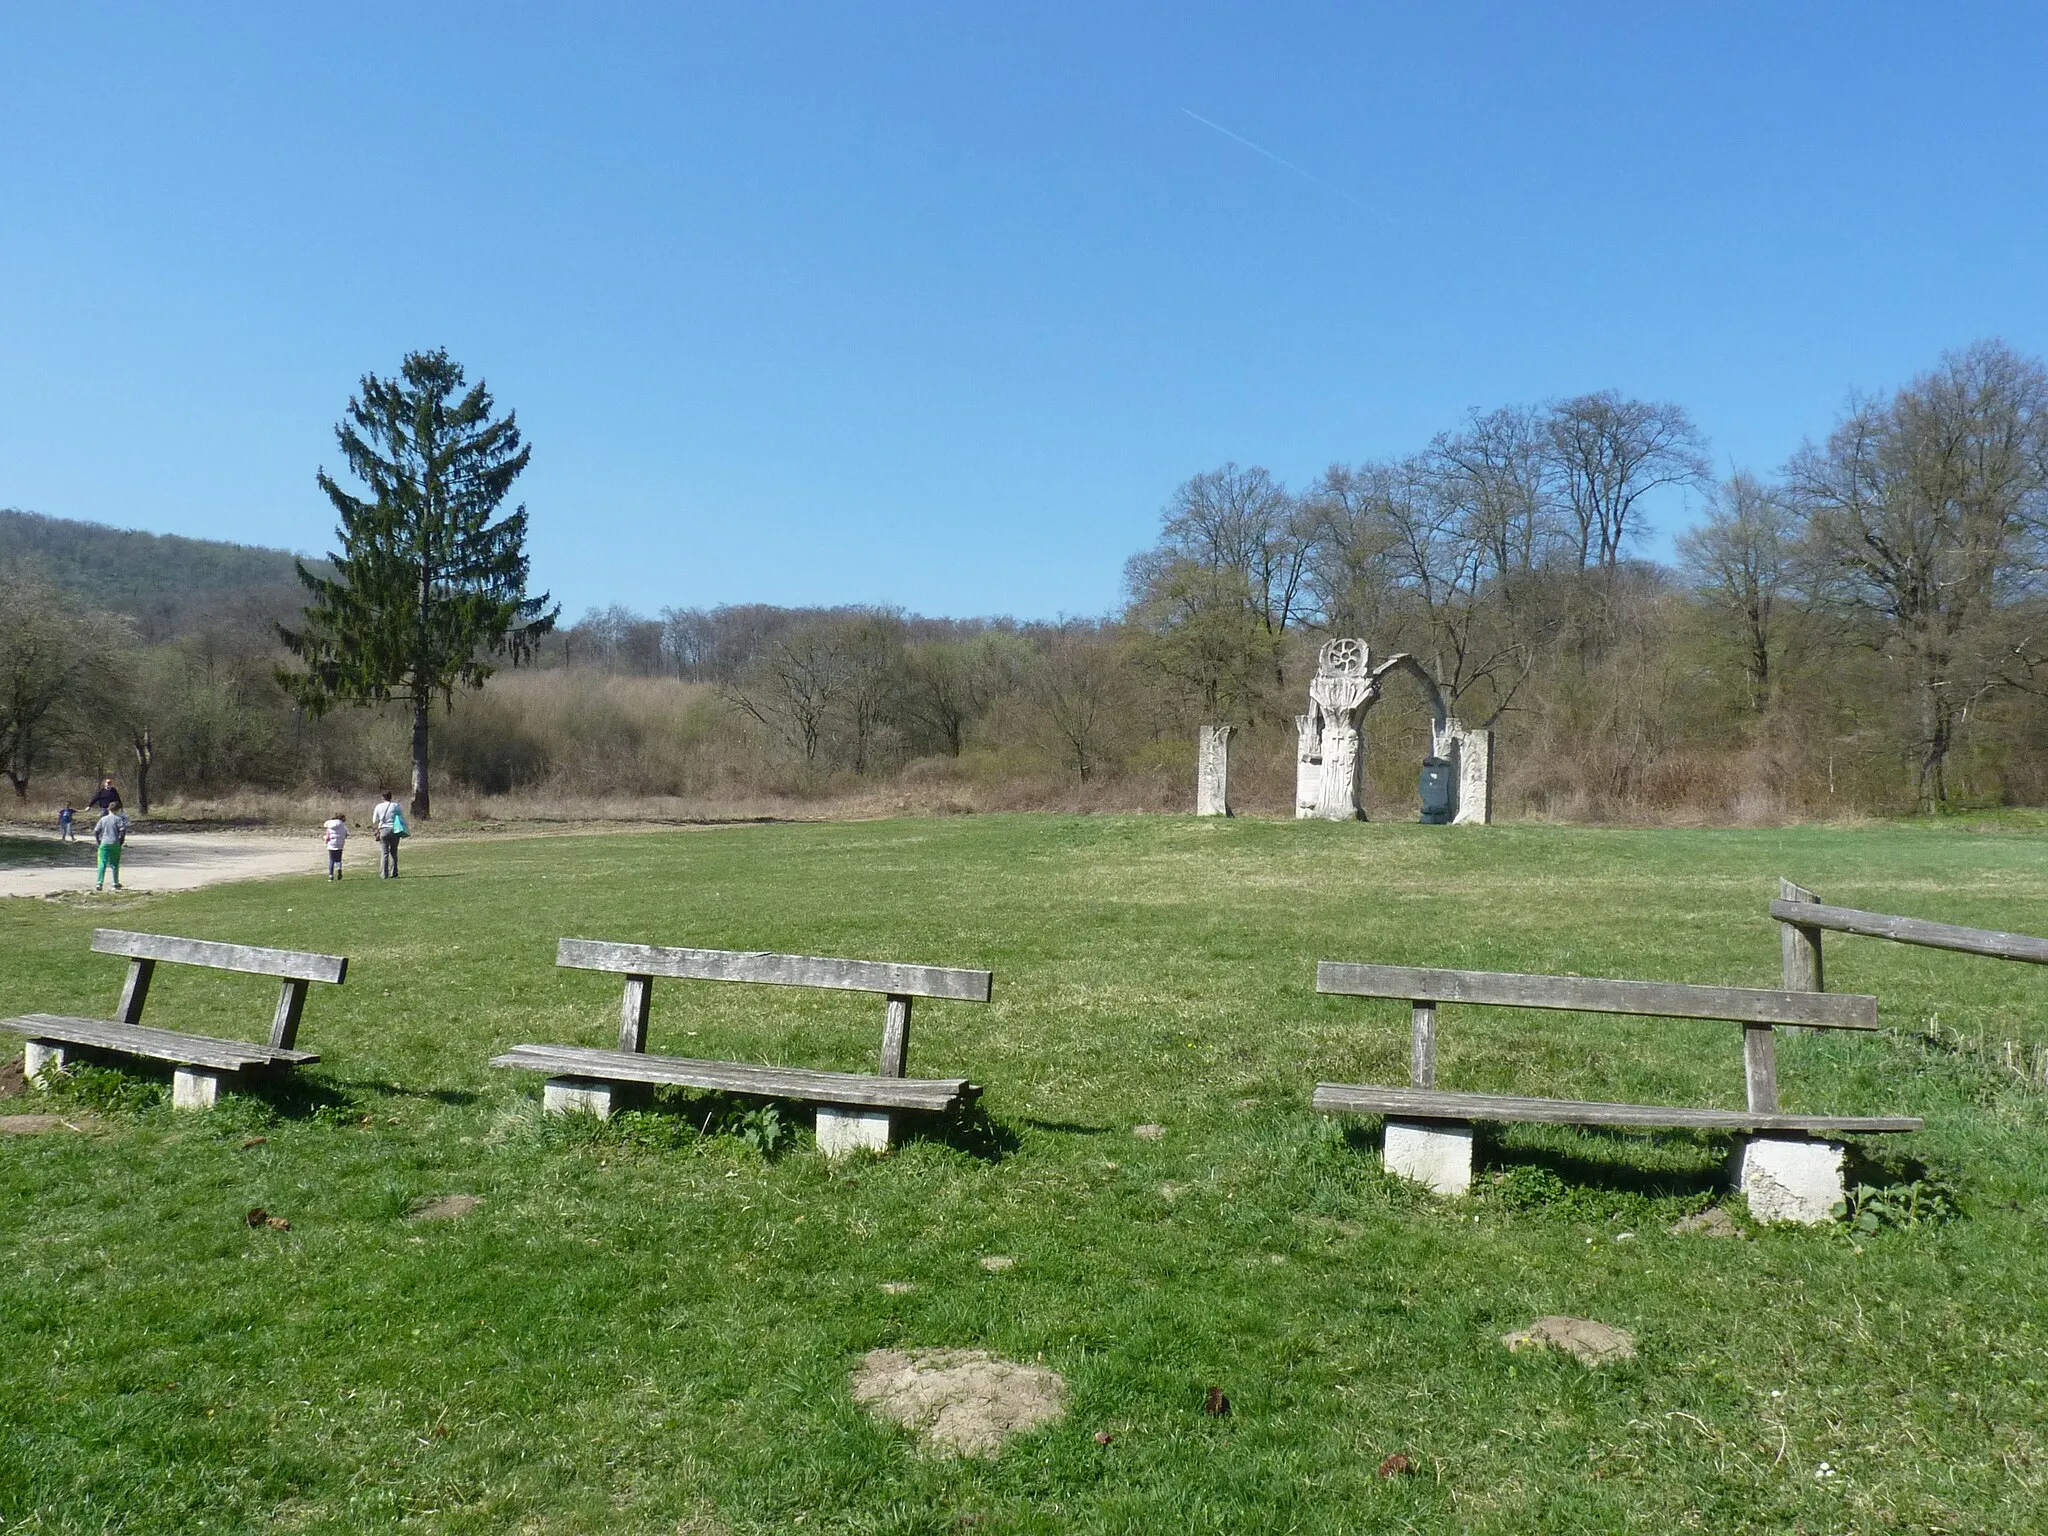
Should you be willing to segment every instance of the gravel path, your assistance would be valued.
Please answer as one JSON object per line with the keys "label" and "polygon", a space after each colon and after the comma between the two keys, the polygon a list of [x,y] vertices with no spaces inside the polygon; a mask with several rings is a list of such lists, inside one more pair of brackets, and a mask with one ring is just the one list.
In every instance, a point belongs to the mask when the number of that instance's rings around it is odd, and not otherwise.
{"label": "gravel path", "polygon": [[[125,892],[136,894],[194,889],[226,881],[263,878],[287,874],[324,874],[326,856],[317,836],[246,832],[154,832],[139,828],[131,832],[123,854],[122,879]],[[0,865],[0,897],[37,897],[93,890],[94,872],[90,862],[75,864],[34,864]],[[365,837],[360,849],[352,842],[346,861],[349,874],[375,876],[375,846]]]}

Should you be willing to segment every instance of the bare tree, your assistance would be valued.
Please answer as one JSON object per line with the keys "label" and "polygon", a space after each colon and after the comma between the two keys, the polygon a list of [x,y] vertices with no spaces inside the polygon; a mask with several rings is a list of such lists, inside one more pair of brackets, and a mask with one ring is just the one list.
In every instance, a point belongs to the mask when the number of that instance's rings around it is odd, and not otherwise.
{"label": "bare tree", "polygon": [[1470,718],[1490,726],[1507,710],[1537,661],[1545,626],[1528,618],[1539,610],[1530,572],[1539,557],[1542,508],[1527,481],[1501,480],[1483,460],[1484,446],[1446,435],[1417,459],[1328,470],[1306,500],[1321,513],[1312,586],[1324,605],[1325,619],[1351,633],[1369,633],[1417,652],[1452,703]]}
{"label": "bare tree", "polygon": [[1142,588],[1135,593],[1127,617],[1144,640],[1135,653],[1141,664],[1165,681],[1208,721],[1250,720],[1259,714],[1278,672],[1280,637],[1261,622],[1242,571],[1203,565],[1188,559],[1147,562]]}
{"label": "bare tree", "polygon": [[948,755],[958,757],[963,750],[968,728],[991,708],[997,698],[1016,686],[1024,650],[1015,636],[986,633],[963,639],[927,639],[908,645],[901,658],[898,706],[904,725],[941,745]]}
{"label": "bare tree", "polygon": [[1045,634],[1035,662],[1026,677],[1025,690],[1041,739],[1084,786],[1110,757],[1128,709],[1124,667],[1100,626],[1069,620]]}
{"label": "bare tree", "polygon": [[1711,474],[1702,437],[1683,408],[1628,399],[1611,390],[1563,401],[1550,408],[1545,421],[1548,457],[1571,522],[1579,567],[1611,570],[1642,530],[1642,498],[1663,487],[1697,487]]}
{"label": "bare tree", "polygon": [[1386,465],[1364,464],[1354,467],[1333,463],[1301,499],[1311,529],[1309,569],[1305,582],[1307,607],[1326,630],[1343,635],[1370,635],[1383,631],[1397,603],[1397,580],[1388,557],[1396,537],[1384,514],[1386,479],[1393,471]]}
{"label": "bare tree", "polygon": [[1552,494],[1549,422],[1535,411],[1519,407],[1504,407],[1488,413],[1473,412],[1463,430],[1439,435],[1427,450],[1430,472],[1445,492],[1461,504],[1465,536],[1481,546],[1495,580],[1514,581],[1549,563],[1559,543],[1560,519]]}
{"label": "bare tree", "polygon": [[119,706],[122,655],[134,642],[128,622],[84,607],[35,574],[18,567],[0,571],[0,703],[0,769],[23,802],[31,782],[59,747],[104,729]]}
{"label": "bare tree", "polygon": [[1159,544],[1127,562],[1125,583],[1134,607],[1158,616],[1182,611],[1191,596],[1241,612],[1250,622],[1241,626],[1205,615],[1200,628],[1213,635],[1227,629],[1256,630],[1275,684],[1281,680],[1279,637],[1300,619],[1312,557],[1316,514],[1300,505],[1266,470],[1228,464],[1182,483],[1164,510]]}
{"label": "bare tree", "polygon": [[799,752],[806,766],[816,765],[832,710],[841,698],[845,663],[841,636],[825,625],[813,624],[795,630],[771,642],[765,654],[741,682],[723,686],[723,696],[734,706],[768,728]]}
{"label": "bare tree", "polygon": [[1793,583],[1796,553],[1796,529],[1793,513],[1779,493],[1747,472],[1737,472],[1717,487],[1705,522],[1679,537],[1678,550],[1701,595],[1732,629],[1742,658],[1745,706],[1753,713],[1763,713],[1772,695],[1775,657],[1780,647],[1780,611]]}
{"label": "bare tree", "polygon": [[839,658],[838,715],[845,732],[849,764],[857,775],[866,773],[877,750],[880,734],[889,717],[899,679],[898,663],[902,647],[902,625],[899,617],[878,611],[836,618],[827,622],[834,635]]}
{"label": "bare tree", "polygon": [[2034,637],[2001,635],[2000,620],[2035,591],[2041,572],[2041,538],[2048,519],[2048,372],[1997,342],[1987,342],[1953,354],[1887,401],[1856,403],[1823,447],[1806,447],[1789,470],[1817,546],[1843,580],[1842,599],[1866,617],[1877,646],[1904,671],[1912,705],[1915,792],[1923,808],[1947,799],[1946,765],[1960,727],[1974,703],[2000,688],[2018,686],[2042,664]]}

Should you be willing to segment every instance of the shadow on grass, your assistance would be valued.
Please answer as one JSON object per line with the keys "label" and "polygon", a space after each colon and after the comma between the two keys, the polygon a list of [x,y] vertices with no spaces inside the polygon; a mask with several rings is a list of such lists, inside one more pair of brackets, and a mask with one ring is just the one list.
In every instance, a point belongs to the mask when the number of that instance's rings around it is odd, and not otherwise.
{"label": "shadow on grass", "polygon": [[1847,1154],[1843,1171],[1845,1184],[1852,1188],[1862,1185],[1881,1190],[1935,1180],[1941,1182],[1925,1162],[1893,1144],[1850,1141],[1847,1145]]}
{"label": "shadow on grass", "polygon": [[1674,1144],[1711,1155],[1710,1166],[1686,1168],[1644,1166],[1639,1154],[1648,1147],[1671,1141],[1669,1137],[1588,1127],[1577,1132],[1589,1145],[1584,1152],[1552,1147],[1504,1144],[1484,1127],[1475,1139],[1475,1176],[1532,1167],[1547,1172],[1569,1186],[1654,1200],[1690,1199],[1727,1189],[1729,1181],[1725,1165],[1729,1149],[1689,1138]]}
{"label": "shadow on grass", "polygon": [[[545,1138],[565,1144],[637,1145],[653,1149],[677,1149],[712,1137],[728,1136],[750,1146],[770,1163],[796,1148],[810,1105],[770,1097],[663,1087],[634,1100],[615,1101],[614,1113],[606,1120],[590,1114],[547,1116],[542,1123]],[[894,1112],[894,1127],[898,1144],[919,1143],[943,1145],[986,1163],[999,1163],[1022,1145],[1015,1131],[991,1119],[978,1103],[952,1115]]]}
{"label": "shadow on grass", "polygon": [[446,1106],[468,1106],[478,1101],[480,1095],[474,1091],[455,1089],[424,1089],[412,1088],[382,1080],[355,1080],[337,1079],[334,1086],[348,1093],[374,1095],[383,1098],[401,1098],[432,1101]]}
{"label": "shadow on grass", "polygon": [[942,1144],[988,1164],[999,1164],[1019,1150],[1022,1141],[1015,1131],[990,1117],[980,1102],[976,1101],[953,1115],[908,1115],[900,1123],[899,1142],[919,1141]]}
{"label": "shadow on grass", "polygon": [[358,1102],[342,1089],[355,1085],[335,1085],[322,1080],[293,1073],[264,1076],[252,1076],[236,1085],[238,1091],[260,1100],[275,1116],[288,1121],[308,1121],[331,1119],[350,1111],[359,1112]]}
{"label": "shadow on grass", "polygon": [[[1632,1195],[1654,1200],[1691,1199],[1725,1190],[1729,1182],[1725,1164],[1731,1147],[1681,1132],[1630,1132],[1601,1127],[1572,1127],[1573,1148],[1505,1142],[1500,1126],[1481,1123],[1476,1130],[1473,1153],[1475,1185],[1493,1175],[1531,1168],[1553,1176],[1564,1185],[1605,1193]],[[1370,1123],[1351,1122],[1344,1127],[1343,1142],[1348,1150],[1378,1160],[1383,1148],[1383,1129]],[[1679,1167],[1646,1165],[1643,1153],[1667,1150],[1693,1153],[1709,1160],[1705,1166]]]}
{"label": "shadow on grass", "polygon": [[1064,1121],[1049,1121],[1025,1116],[1020,1123],[1032,1129],[1056,1134],[1090,1136],[1108,1134],[1112,1127],[1092,1125]]}

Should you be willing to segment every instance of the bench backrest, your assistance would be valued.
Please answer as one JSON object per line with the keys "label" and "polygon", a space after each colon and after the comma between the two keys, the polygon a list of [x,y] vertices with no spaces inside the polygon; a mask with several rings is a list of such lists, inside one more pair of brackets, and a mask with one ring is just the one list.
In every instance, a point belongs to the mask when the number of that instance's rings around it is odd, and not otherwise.
{"label": "bench backrest", "polygon": [[91,948],[96,952],[148,960],[197,965],[240,972],[338,984],[345,980],[347,957],[232,944],[161,935],[99,929],[93,933]]}
{"label": "bench backrest", "polygon": [[1435,1085],[1436,1006],[1446,1002],[1587,1012],[1717,1020],[1743,1023],[1747,1099],[1752,1112],[1776,1112],[1778,1099],[1772,1027],[1782,1025],[1872,1030],[1877,1028],[1876,1000],[1873,996],[1721,987],[1612,979],[1447,970],[1324,961],[1317,966],[1318,992],[1406,1000],[1412,1007],[1411,1084],[1424,1089]]}
{"label": "bench backrest", "polygon": [[282,989],[273,1017],[269,1044],[288,1050],[294,1045],[310,982],[343,983],[348,963],[345,957],[116,930],[96,929],[90,945],[95,952],[128,957],[131,963],[116,1016],[122,1023],[139,1024],[156,963],[179,963],[282,978]]}
{"label": "bench backrest", "polygon": [[887,1001],[879,1075],[905,1077],[911,1004],[916,997],[987,1003],[992,997],[991,971],[758,952],[665,947],[565,938],[558,942],[557,966],[623,974],[627,979],[621,1009],[619,1050],[645,1052],[652,979],[656,977],[755,983],[862,991],[884,995]]}
{"label": "bench backrest", "polygon": [[770,953],[661,947],[564,938],[558,944],[557,966],[627,974],[854,990],[896,995],[987,1002],[992,996],[992,971]]}
{"label": "bench backrest", "polygon": [[[2003,931],[1987,930],[1827,905],[1813,900],[1781,899],[1770,902],[1769,916],[1796,929],[1816,930],[1807,939],[1817,945],[1818,929],[1888,939],[1896,942],[2048,965],[2048,939]],[[1787,965],[1788,986],[1806,977]]]}
{"label": "bench backrest", "polygon": [[1871,1030],[1878,1028],[1874,996],[1796,992],[1598,978],[1445,970],[1323,961],[1317,969],[1318,992],[1438,1003],[1449,1002],[1589,1012],[1716,1020],[1761,1025],[1791,1025]]}

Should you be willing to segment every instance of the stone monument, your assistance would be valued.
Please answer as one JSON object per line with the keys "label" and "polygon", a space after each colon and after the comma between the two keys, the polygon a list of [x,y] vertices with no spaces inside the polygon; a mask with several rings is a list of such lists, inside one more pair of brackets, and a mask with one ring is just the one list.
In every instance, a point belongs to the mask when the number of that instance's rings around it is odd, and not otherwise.
{"label": "stone monument", "polygon": [[1467,729],[1445,711],[1440,689],[1419,660],[1400,652],[1375,667],[1365,641],[1340,637],[1323,643],[1310,687],[1310,712],[1297,718],[1298,733],[1296,813],[1298,819],[1366,820],[1360,799],[1364,716],[1380,698],[1383,680],[1394,670],[1408,670],[1423,689],[1433,720],[1429,752],[1430,765],[1448,764],[1451,792],[1450,815],[1440,818],[1453,823],[1491,823],[1493,732]]}
{"label": "stone monument", "polygon": [[1452,824],[1491,824],[1492,817],[1493,757],[1493,732],[1488,729],[1467,729],[1454,717],[1445,717],[1432,728],[1432,755],[1451,763],[1453,813],[1449,819]]}
{"label": "stone monument", "polygon": [[1196,816],[1232,816],[1229,800],[1229,742],[1236,727],[1229,725],[1206,725],[1200,728]]}
{"label": "stone monument", "polygon": [[1378,678],[1371,673],[1369,649],[1362,640],[1343,638],[1327,640],[1318,653],[1317,671],[1310,684],[1310,712],[1298,718],[1297,819],[1365,820],[1360,800],[1363,716],[1381,693]]}

